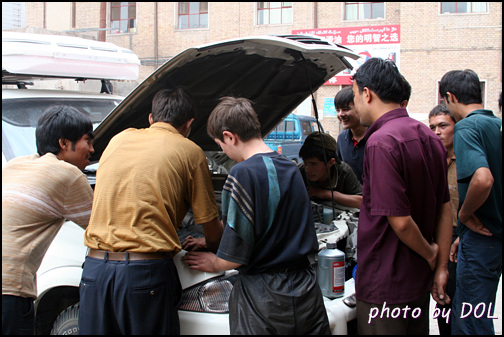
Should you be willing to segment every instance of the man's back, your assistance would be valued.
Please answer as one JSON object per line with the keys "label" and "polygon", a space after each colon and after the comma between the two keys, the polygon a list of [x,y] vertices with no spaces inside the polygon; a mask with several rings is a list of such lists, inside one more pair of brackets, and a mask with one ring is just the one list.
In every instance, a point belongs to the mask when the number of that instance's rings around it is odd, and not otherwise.
{"label": "man's back", "polygon": [[49,153],[44,156],[33,155],[17,158],[10,161],[2,171],[2,294],[36,298],[36,284],[34,276],[49,246],[66,218],[71,219],[82,227],[87,225],[91,211],[93,192],[84,174],[75,166],[66,162],[58,160],[54,154]]}
{"label": "man's back", "polygon": [[239,234],[231,247],[226,239],[226,230],[217,255],[221,253],[232,255],[236,262],[246,265],[247,271],[259,272],[269,268],[273,268],[300,260],[308,254],[317,252],[317,243],[309,199],[297,166],[292,162],[275,153],[271,152],[254,156],[234,166],[230,173],[223,190],[223,222],[232,226],[240,222],[234,229]]}
{"label": "man's back", "polygon": [[[148,129],[127,129],[113,138],[102,156],[97,174],[93,212],[86,235],[85,244],[91,248],[116,251],[153,252],[178,252],[181,248],[176,231],[188,210],[189,204],[193,206],[195,222],[203,223],[216,218],[218,214],[205,155],[199,147],[176,131],[172,126],[166,123],[155,123]],[[139,236],[138,233],[151,233]],[[202,211],[201,205],[207,206]]]}

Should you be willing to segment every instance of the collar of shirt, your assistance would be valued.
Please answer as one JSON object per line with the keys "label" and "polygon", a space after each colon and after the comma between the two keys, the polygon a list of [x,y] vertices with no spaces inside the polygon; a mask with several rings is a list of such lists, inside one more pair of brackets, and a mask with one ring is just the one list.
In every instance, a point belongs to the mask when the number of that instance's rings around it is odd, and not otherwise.
{"label": "collar of shirt", "polygon": [[353,143],[354,147],[356,147],[364,138],[364,137],[359,141],[354,138],[353,136],[353,132],[349,129],[345,130],[347,131],[344,135],[344,137],[345,141],[350,142],[350,139]]}
{"label": "collar of shirt", "polygon": [[456,158],[454,154],[452,157],[448,158],[448,166],[449,168],[452,164],[452,163],[456,162]]}
{"label": "collar of shirt", "polygon": [[152,124],[151,124],[150,128],[157,129],[164,129],[173,133],[178,134],[179,134],[178,130],[170,124],[165,122],[156,122]]}
{"label": "collar of shirt", "polygon": [[409,117],[406,108],[399,108],[390,111],[384,114],[375,121],[367,130],[363,139],[368,139],[373,133],[379,129],[385,124],[391,120],[399,118],[408,117]]}
{"label": "collar of shirt", "polygon": [[494,116],[493,112],[491,110],[483,109],[478,109],[469,113],[466,117],[466,118],[472,116],[472,115],[481,114],[492,116]]}

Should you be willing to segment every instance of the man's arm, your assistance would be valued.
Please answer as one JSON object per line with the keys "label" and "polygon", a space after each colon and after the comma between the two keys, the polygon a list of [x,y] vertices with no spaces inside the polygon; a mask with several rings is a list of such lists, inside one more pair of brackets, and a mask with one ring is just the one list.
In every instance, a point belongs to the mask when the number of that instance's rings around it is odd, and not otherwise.
{"label": "man's arm", "polygon": [[489,169],[485,167],[479,167],[474,173],[471,179],[465,199],[460,209],[458,216],[460,221],[470,229],[473,231],[482,235],[491,236],[492,234],[481,222],[474,214],[482,205],[488,197],[491,191],[494,181],[493,175]]}
{"label": "man's arm", "polygon": [[215,253],[218,249],[223,232],[224,228],[222,223],[217,216],[216,218],[212,220],[202,224],[203,226],[205,239],[206,243],[206,247],[211,251]]}
{"label": "man's arm", "polygon": [[69,187],[67,187],[69,193],[65,194],[70,197],[64,202],[62,215],[68,220],[72,221],[85,230],[89,224],[93,201],[93,191],[85,175],[81,175],[77,181]]}
{"label": "man's arm", "polygon": [[411,216],[387,216],[388,220],[392,228],[401,241],[407,246],[425,259],[428,263],[432,271],[435,269],[439,246],[435,243],[429,244],[420,231],[417,225],[414,221]]}
{"label": "man's arm", "polygon": [[215,272],[228,270],[235,269],[241,266],[241,264],[231,262],[222,259],[218,257],[214,254],[209,252],[187,252],[185,256],[181,259],[189,268],[206,272]]}
{"label": "man's arm", "polygon": [[435,241],[438,245],[439,249],[436,266],[433,287],[431,292],[434,300],[440,305],[444,305],[450,303],[451,299],[446,295],[445,291],[448,280],[449,273],[448,272],[448,266],[453,228],[452,223],[451,202],[442,204],[435,232]]}
{"label": "man's arm", "polygon": [[[362,195],[354,195],[346,194],[336,191],[332,191],[335,202],[344,206],[349,207],[359,208],[360,210],[362,199]],[[317,198],[325,200],[332,200],[331,195],[331,191],[329,190],[313,186],[307,186],[308,193],[311,198]]]}

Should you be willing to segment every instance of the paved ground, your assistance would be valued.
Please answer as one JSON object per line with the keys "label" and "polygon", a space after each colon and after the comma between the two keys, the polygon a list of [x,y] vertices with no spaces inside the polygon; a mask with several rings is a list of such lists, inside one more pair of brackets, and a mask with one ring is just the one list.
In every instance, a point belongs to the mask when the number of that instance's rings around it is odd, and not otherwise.
{"label": "paved ground", "polygon": [[[502,296],[502,277],[501,277],[498,289],[496,296],[496,300],[494,316],[499,317],[494,321],[495,335],[502,335],[502,301],[503,303]],[[433,315],[434,307],[435,302],[433,301],[431,296],[430,309],[430,335],[439,335],[438,325],[437,324],[437,320],[432,319]]]}

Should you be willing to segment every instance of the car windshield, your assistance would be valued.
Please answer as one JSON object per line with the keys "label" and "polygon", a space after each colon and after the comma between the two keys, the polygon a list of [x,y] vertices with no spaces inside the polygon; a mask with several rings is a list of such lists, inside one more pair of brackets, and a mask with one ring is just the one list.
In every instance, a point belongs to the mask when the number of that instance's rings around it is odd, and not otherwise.
{"label": "car windshield", "polygon": [[44,110],[51,105],[68,105],[76,108],[88,114],[92,121],[95,128],[120,102],[120,100],[107,98],[102,99],[88,98],[84,99],[80,98],[28,98],[2,99],[2,152],[7,161],[20,156],[33,154],[37,152],[36,148],[35,131],[38,119]]}

